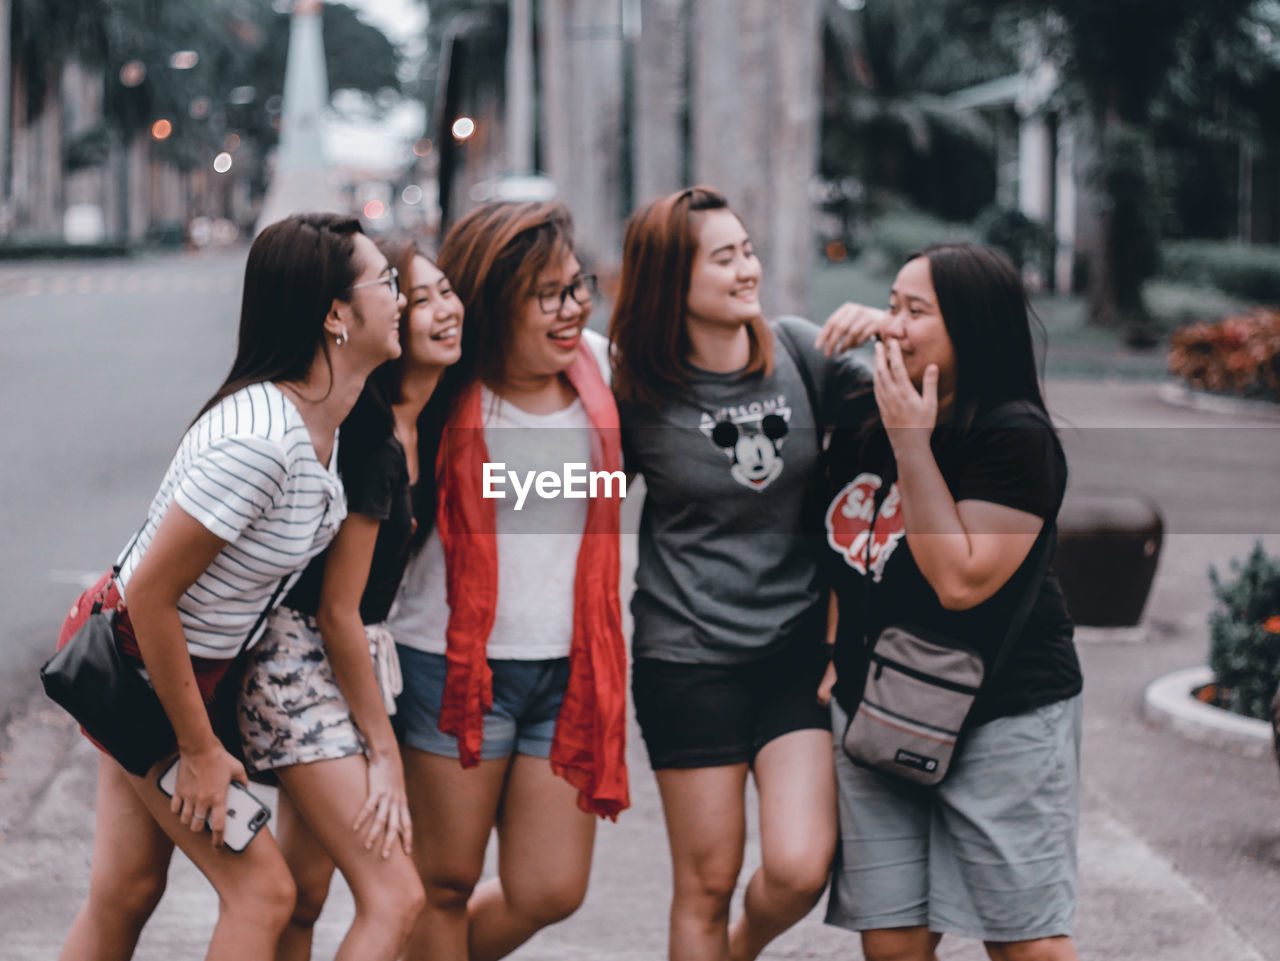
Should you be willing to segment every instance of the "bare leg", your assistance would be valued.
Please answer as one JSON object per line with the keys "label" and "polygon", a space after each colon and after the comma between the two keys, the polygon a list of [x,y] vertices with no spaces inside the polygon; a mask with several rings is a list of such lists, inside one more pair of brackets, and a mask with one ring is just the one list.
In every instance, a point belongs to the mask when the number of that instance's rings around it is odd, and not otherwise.
{"label": "bare leg", "polygon": [[589,876],[595,832],[595,817],[577,808],[577,790],[552,772],[549,760],[516,754],[508,774],[498,821],[498,878],[480,884],[468,905],[470,961],[498,961],[542,929],[571,915],[584,900]]}
{"label": "bare leg", "polygon": [[138,798],[120,766],[104,755],[99,762],[94,838],[89,895],[75,919],[59,956],[60,961],[126,961],[131,957],[143,927],[163,895],[173,845]]}
{"label": "bare leg", "polygon": [[942,936],[922,926],[863,931],[861,939],[865,961],[937,961],[935,952]]}
{"label": "bare leg", "polygon": [[753,961],[771,940],[805,916],[818,900],[827,882],[837,836],[835,786],[831,736],[826,730],[809,729],[790,732],[765,744],[752,765],[759,795],[762,864],[747,883],[743,913],[732,926],[729,937],[731,958],[735,961]]}
{"label": "bare leg", "polygon": [[335,961],[395,961],[423,905],[423,893],[414,864],[397,841],[387,858],[381,857],[381,838],[371,851],[365,849],[365,832],[351,829],[367,797],[367,760],[361,755],[290,766],[278,771],[281,783],[311,833],[336,864],[351,887],[356,905],[355,918],[335,957]]}
{"label": "bare leg", "polygon": [[[170,799],[160,792],[155,781],[165,762],[158,763],[146,777],[131,776],[108,758],[102,762],[115,768],[108,776],[106,799],[112,815],[122,817],[125,824],[141,823],[138,806],[125,804],[119,796],[120,778],[152,821],[195,865],[213,885],[219,896],[219,916],[206,956],[206,961],[243,961],[273,957],[279,936],[292,913],[295,889],[276,842],[268,831],[260,832],[242,853],[214,848],[207,832],[196,832],[181,823],[178,816],[169,810]],[[121,822],[108,820],[109,830],[118,832]],[[67,958],[96,957],[92,954],[63,954]],[[100,784],[104,781],[100,766]]]}
{"label": "bare leg", "polygon": [[748,766],[744,763],[706,768],[660,770],[655,773],[662,800],[672,858],[674,890],[670,917],[669,961],[725,961],[729,958],[728,923],[730,904],[742,863],[745,840],[744,793]]}
{"label": "bare leg", "polygon": [[425,891],[426,903],[411,934],[405,953],[406,961],[468,961],[468,901],[482,872],[488,838],[497,820],[498,807],[510,761],[506,758],[482,761],[476,768],[462,769],[457,759],[427,753],[404,745],[402,749],[407,790],[414,827],[414,860]]}
{"label": "bare leg", "polygon": [[1079,961],[1071,938],[1063,936],[1018,942],[987,942],[986,946],[989,956],[995,961]]}
{"label": "bare leg", "polygon": [[277,961],[309,961],[311,954],[314,926],[319,917],[327,896],[336,865],[316,836],[310,831],[286,790],[279,790],[275,827],[277,841],[297,887],[297,900],[289,923],[281,937],[275,957]]}

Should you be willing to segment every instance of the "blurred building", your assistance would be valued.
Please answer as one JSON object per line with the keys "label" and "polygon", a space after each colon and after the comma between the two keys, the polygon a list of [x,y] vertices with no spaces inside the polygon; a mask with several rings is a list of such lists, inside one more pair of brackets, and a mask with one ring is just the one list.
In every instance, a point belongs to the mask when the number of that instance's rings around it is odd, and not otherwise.
{"label": "blurred building", "polygon": [[810,185],[816,168],[821,5],[808,0],[544,0],[513,0],[508,4],[460,4],[440,29],[440,51],[434,115],[440,158],[441,205],[447,222],[496,188],[513,191],[549,180],[574,215],[578,245],[607,285],[619,263],[623,220],[635,206],[697,182],[715,186],[726,194],[752,234],[766,273],[761,295],[768,311],[805,311],[812,254]]}

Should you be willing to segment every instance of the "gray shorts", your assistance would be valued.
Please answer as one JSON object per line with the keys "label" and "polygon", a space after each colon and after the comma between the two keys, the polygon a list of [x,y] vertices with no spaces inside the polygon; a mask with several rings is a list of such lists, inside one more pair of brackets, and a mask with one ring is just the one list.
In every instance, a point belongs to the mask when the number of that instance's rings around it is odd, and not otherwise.
{"label": "gray shorts", "polygon": [[997,719],[972,730],[947,780],[930,792],[851,763],[839,745],[848,717],[832,702],[841,840],[837,850],[826,923],[857,931],[927,925],[931,931],[994,942],[1024,941],[1070,934],[1075,910],[1077,883],[1078,785],[1082,703],[1080,695],[1016,716]]}

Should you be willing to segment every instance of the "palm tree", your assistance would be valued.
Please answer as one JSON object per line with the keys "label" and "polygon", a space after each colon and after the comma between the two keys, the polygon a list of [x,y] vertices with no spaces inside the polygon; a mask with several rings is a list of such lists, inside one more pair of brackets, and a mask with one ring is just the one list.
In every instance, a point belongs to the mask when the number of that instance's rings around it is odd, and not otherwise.
{"label": "palm tree", "polygon": [[945,95],[959,89],[1016,72],[1019,66],[1011,44],[986,21],[973,17],[968,4],[954,0],[894,0],[875,2],[826,1],[822,10],[825,71],[821,172],[830,180],[852,177],[866,188],[906,197],[948,219],[970,219],[994,192],[993,131],[976,112],[951,106]]}

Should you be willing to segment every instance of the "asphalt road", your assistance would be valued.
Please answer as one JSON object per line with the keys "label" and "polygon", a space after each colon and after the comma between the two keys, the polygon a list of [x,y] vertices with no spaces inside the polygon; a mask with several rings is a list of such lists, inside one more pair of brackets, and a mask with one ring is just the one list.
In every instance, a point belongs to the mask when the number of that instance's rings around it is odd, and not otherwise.
{"label": "asphalt road", "polygon": [[0,268],[0,438],[0,604],[7,615],[0,636],[0,722],[39,683],[35,669],[52,648],[62,614],[78,592],[81,577],[106,569],[142,520],[149,501],[186,424],[222,380],[233,355],[244,253],[83,263],[7,264]]}

